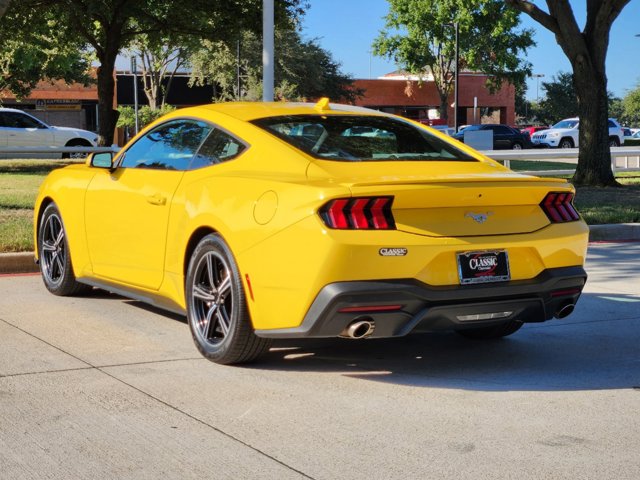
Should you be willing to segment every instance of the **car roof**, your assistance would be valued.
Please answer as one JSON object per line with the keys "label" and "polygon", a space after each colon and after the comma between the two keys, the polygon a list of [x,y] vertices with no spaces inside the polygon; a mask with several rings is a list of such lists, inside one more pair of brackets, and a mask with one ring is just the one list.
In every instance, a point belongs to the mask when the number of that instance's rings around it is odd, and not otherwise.
{"label": "car roof", "polygon": [[27,113],[22,110],[12,108],[0,107],[0,112],[12,112]]}
{"label": "car roof", "polygon": [[240,120],[248,121],[261,118],[277,116],[298,115],[313,115],[352,114],[382,116],[388,116],[388,114],[374,110],[355,106],[329,103],[324,105],[321,101],[317,103],[287,102],[233,102],[210,104],[197,107],[192,107],[194,113],[201,109],[202,113],[209,111],[227,115]]}

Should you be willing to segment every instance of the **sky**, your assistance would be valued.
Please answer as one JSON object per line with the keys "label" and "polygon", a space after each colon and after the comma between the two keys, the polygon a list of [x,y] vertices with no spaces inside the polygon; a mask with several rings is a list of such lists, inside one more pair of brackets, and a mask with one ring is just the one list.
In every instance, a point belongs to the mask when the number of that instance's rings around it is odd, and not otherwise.
{"label": "sky", "polygon": [[[384,17],[388,11],[387,0],[310,0],[310,6],[303,20],[303,35],[308,38],[318,38],[321,46],[330,52],[342,65],[342,71],[356,78],[375,78],[395,70],[395,64],[382,58],[370,55],[371,45],[384,25]],[[608,89],[616,96],[621,97],[640,84],[640,37],[634,36],[640,33],[640,0],[631,0],[614,23],[611,31],[607,62]],[[551,33],[524,14],[521,16],[523,28],[535,29],[534,41],[538,44],[527,51],[528,60],[533,66],[533,73],[545,76],[529,79],[527,97],[530,101],[543,96],[542,82],[551,80],[560,72],[572,72],[571,65]],[[570,0],[579,25],[582,30],[586,16],[586,0]],[[546,9],[546,3],[538,0],[537,4]]]}

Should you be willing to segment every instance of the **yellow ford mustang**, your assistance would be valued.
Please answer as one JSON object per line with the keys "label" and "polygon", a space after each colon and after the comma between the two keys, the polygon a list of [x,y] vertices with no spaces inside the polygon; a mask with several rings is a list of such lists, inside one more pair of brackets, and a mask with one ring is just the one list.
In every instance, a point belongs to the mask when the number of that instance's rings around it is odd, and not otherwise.
{"label": "yellow ford mustang", "polygon": [[41,187],[34,210],[37,253],[45,285],[55,295],[73,295],[95,286],[187,315],[194,342],[205,357],[224,364],[252,361],[267,349],[271,338],[322,337],[372,338],[402,336],[411,332],[453,329],[470,338],[495,338],[512,334],[526,322],[538,322],[570,314],[587,279],[583,268],[589,230],[572,205],[574,190],[566,181],[517,174],[445,135],[408,120],[375,111],[320,101],[316,104],[270,103],[228,103],[189,108],[171,113],[144,129],[114,157],[109,153],[93,154],[86,163],[51,172]]}

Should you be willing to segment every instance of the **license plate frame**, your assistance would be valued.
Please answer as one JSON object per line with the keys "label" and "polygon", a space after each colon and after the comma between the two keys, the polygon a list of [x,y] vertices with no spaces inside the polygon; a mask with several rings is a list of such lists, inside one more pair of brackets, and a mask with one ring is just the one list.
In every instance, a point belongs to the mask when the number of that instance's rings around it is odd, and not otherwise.
{"label": "license plate frame", "polygon": [[506,249],[472,251],[458,252],[456,256],[458,268],[459,281],[461,285],[467,285],[502,282],[510,281],[510,269],[508,253]]}

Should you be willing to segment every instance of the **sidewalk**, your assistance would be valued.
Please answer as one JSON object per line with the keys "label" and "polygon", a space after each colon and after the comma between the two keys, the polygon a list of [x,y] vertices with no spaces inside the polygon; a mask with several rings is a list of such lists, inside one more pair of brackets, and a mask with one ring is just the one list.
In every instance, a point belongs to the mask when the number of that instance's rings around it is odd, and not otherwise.
{"label": "sidewalk", "polygon": [[[620,224],[598,225],[590,226],[590,242],[617,242],[640,241],[640,223],[631,223],[627,224]],[[39,267],[34,261],[34,256],[33,252],[24,252],[20,253],[10,253],[0,254],[0,274],[30,273],[39,271]]]}

